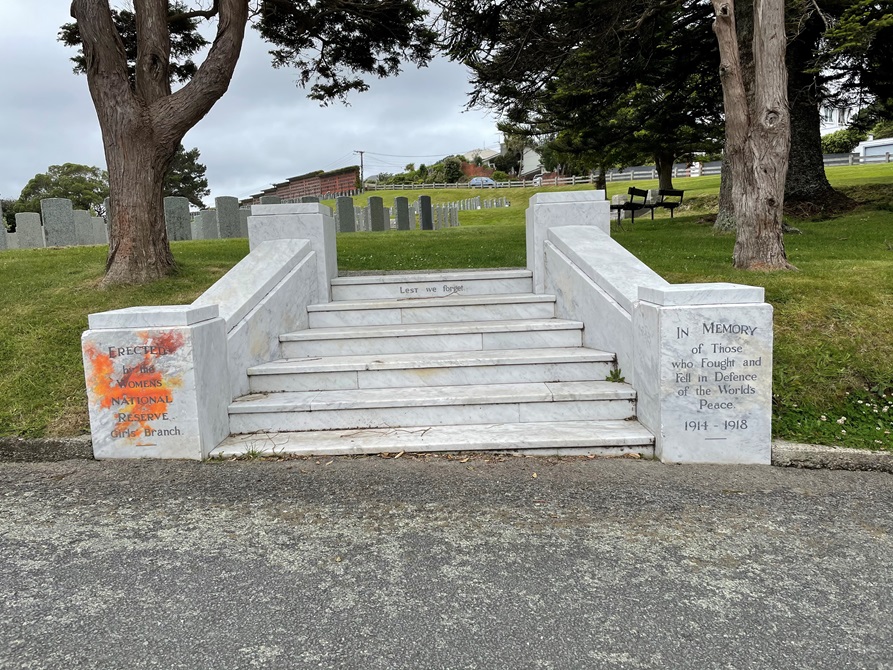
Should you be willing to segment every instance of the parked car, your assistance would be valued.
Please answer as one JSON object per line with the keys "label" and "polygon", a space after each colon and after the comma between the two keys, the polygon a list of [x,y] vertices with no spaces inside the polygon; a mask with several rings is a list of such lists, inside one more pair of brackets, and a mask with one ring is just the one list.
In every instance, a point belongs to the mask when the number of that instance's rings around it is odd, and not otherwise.
{"label": "parked car", "polygon": [[472,188],[496,188],[496,183],[492,178],[486,177],[473,177],[469,182],[469,186]]}

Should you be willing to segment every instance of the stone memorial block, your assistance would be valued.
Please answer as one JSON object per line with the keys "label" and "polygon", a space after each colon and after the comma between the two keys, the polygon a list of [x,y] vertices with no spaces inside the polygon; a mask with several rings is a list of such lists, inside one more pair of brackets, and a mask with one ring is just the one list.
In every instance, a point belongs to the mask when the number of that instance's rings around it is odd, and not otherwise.
{"label": "stone memorial block", "polygon": [[320,197],[318,196],[307,195],[301,197],[301,203],[320,203]]}
{"label": "stone memorial block", "polygon": [[94,244],[93,235],[92,218],[90,212],[82,210],[74,210],[73,215],[75,230],[76,242],[78,246],[88,246]]}
{"label": "stone memorial block", "polygon": [[45,233],[43,226],[41,224],[41,218],[40,214],[29,212],[24,213],[17,213],[15,216],[18,247],[21,249],[32,248],[42,248],[46,246]]}
{"label": "stone memorial block", "polygon": [[281,199],[279,196],[271,195],[260,196],[260,204],[264,205],[277,204],[281,204]]}
{"label": "stone memorial block", "polygon": [[410,219],[408,198],[400,196],[395,198],[394,206],[396,219],[396,226],[398,230],[410,230]]}
{"label": "stone memorial block", "polygon": [[220,239],[231,239],[240,237],[239,224],[239,203],[237,198],[230,196],[215,197],[215,206],[219,235]]}
{"label": "stone memorial block", "polygon": [[248,218],[251,214],[250,208],[243,207],[239,209],[239,237],[248,239]]}
{"label": "stone memorial block", "polygon": [[339,196],[336,200],[336,216],[338,223],[338,230],[343,233],[348,232],[356,232],[357,228],[355,208],[351,197],[347,196]]}
{"label": "stone memorial block", "polygon": [[190,238],[193,240],[200,240],[205,239],[204,236],[202,220],[202,216],[200,214],[193,216],[190,222]]}
{"label": "stone memorial block", "polygon": [[383,215],[385,230],[389,230],[392,228],[391,213],[391,208],[387,207],[383,207]]}
{"label": "stone memorial block", "polygon": [[91,220],[92,244],[97,245],[104,245],[108,244],[108,233],[106,223],[104,217],[93,216]]}
{"label": "stone memorial block", "polygon": [[381,197],[375,196],[370,196],[368,200],[369,218],[371,230],[376,232],[385,230],[384,214],[383,209],[383,201]]}
{"label": "stone memorial block", "polygon": [[178,196],[169,196],[164,198],[164,211],[167,234],[170,241],[180,241],[192,239],[191,232],[191,216],[189,208],[189,202],[187,198]]}
{"label": "stone memorial block", "polygon": [[452,213],[451,226],[455,227],[459,226],[459,212],[458,208],[453,208]]}
{"label": "stone memorial block", "polygon": [[422,230],[433,230],[433,218],[431,200],[430,196],[422,195],[418,199],[420,222]]}
{"label": "stone memorial block", "polygon": [[201,210],[200,215],[202,235],[201,239],[209,240],[210,239],[220,239],[220,232],[218,223],[217,212],[213,209]]}
{"label": "stone memorial block", "polygon": [[7,234],[8,232],[6,228],[5,223],[3,216],[2,205],[0,205],[0,251],[5,250],[10,247],[7,238]]}
{"label": "stone memorial block", "polygon": [[202,459],[229,434],[227,407],[230,401],[227,366],[223,363],[227,346],[225,321],[219,317],[217,305],[200,306],[176,305],[160,307],[138,307],[90,315],[88,331],[81,337],[94,456],[98,458],[167,458]]}
{"label": "stone memorial block", "polygon": [[44,228],[46,246],[74,246],[77,242],[72,201],[62,198],[50,198],[41,200],[41,218]]}
{"label": "stone memorial block", "polygon": [[771,460],[772,359],[773,353],[772,306],[763,302],[763,288],[719,283],[639,287],[639,299],[633,319],[637,365],[638,416],[656,436],[656,455],[666,462],[756,463],[769,464]]}
{"label": "stone memorial block", "polygon": [[19,247],[18,236],[16,232],[6,232],[5,237],[8,250],[18,249]]}

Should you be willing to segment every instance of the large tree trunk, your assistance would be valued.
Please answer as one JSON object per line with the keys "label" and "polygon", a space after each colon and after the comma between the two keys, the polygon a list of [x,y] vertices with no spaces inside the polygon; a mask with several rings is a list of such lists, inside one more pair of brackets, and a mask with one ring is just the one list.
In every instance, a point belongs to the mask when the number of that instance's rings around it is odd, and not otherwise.
{"label": "large tree trunk", "polygon": [[159,147],[150,133],[138,128],[134,130],[110,129],[107,134],[117,138],[116,143],[110,146],[106,138],[106,157],[109,173],[111,221],[105,283],[143,283],[155,280],[170,272],[175,266],[168,240],[164,216],[163,197],[164,175],[177,148]]}
{"label": "large tree trunk", "polygon": [[657,151],[654,156],[655,164],[658,175],[659,185],[659,189],[673,189],[672,176],[675,155],[668,152]]}
{"label": "large tree trunk", "polygon": [[[737,0],[734,7],[735,27],[735,32],[737,39],[741,78],[749,106],[753,106],[754,96],[754,74],[753,43],[754,13],[753,0]],[[732,171],[727,149],[723,155],[718,213],[714,228],[715,232],[735,232],[737,228],[732,190]]]}
{"label": "large tree trunk", "polygon": [[785,199],[789,204],[796,201],[819,204],[829,198],[835,199],[836,193],[826,178],[821,147],[819,103],[816,78],[816,74],[810,70],[824,27],[821,17],[814,13],[799,25],[800,31],[789,44],[787,49],[788,93],[791,123],[791,143],[789,165],[785,188]]}
{"label": "large tree trunk", "polygon": [[163,277],[172,271],[174,264],[166,233],[163,210],[163,183],[165,173],[183,136],[205,115],[228,88],[240,51],[248,16],[248,0],[218,0],[204,15],[217,14],[218,20],[217,35],[206,59],[190,82],[176,92],[171,92],[169,74],[170,53],[169,10],[168,0],[133,0],[137,30],[137,52],[135,82],[130,81],[125,50],[112,18],[108,0],[73,0],[70,11],[77,22],[85,57],[88,83],[102,132],[109,175],[111,210],[110,241],[105,284],[146,282]]}
{"label": "large tree trunk", "polygon": [[749,104],[740,62],[733,0],[713,0],[716,17],[714,25],[721,56],[720,76],[722,80],[726,123],[726,148],[732,175],[732,195],[737,223],[737,234],[733,257],[735,267],[743,269],[792,269],[786,258],[782,231],[785,179],[789,151],[790,133],[787,105],[787,75],[785,64],[784,4],[782,0],[755,0],[754,5],[754,88],[753,103]]}
{"label": "large tree trunk", "polygon": [[721,169],[721,178],[719,194],[718,212],[716,220],[714,224],[714,231],[719,232],[734,232],[737,227],[734,208],[734,202],[732,196],[732,183],[731,168],[727,153],[724,152]]}

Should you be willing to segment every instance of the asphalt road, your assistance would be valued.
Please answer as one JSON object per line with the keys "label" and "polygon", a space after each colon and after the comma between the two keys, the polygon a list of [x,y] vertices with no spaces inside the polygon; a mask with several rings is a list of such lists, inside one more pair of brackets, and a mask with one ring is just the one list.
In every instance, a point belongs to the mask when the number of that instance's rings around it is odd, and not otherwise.
{"label": "asphalt road", "polygon": [[443,458],[346,458],[316,461],[207,463],[66,461],[54,463],[0,463],[0,668],[383,668],[893,668],[893,477],[885,473],[793,470],[767,467],[675,466],[628,460],[497,459],[479,456],[463,462]]}

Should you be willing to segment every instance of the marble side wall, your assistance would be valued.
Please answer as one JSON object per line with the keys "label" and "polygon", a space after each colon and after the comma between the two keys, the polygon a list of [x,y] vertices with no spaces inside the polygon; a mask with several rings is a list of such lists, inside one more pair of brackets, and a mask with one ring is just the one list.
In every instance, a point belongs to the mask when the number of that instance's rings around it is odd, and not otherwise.
{"label": "marble side wall", "polygon": [[[581,226],[551,210],[532,205],[528,212],[529,267],[536,273],[542,267],[543,291],[556,295],[556,315],[584,322],[583,345],[615,353],[621,373],[638,392],[637,417],[655,436],[655,454],[665,462],[769,464],[771,459],[772,307],[764,302],[763,288],[725,283],[671,285],[611,238],[609,232],[584,220]],[[545,220],[539,221],[539,211],[546,212]]]}

